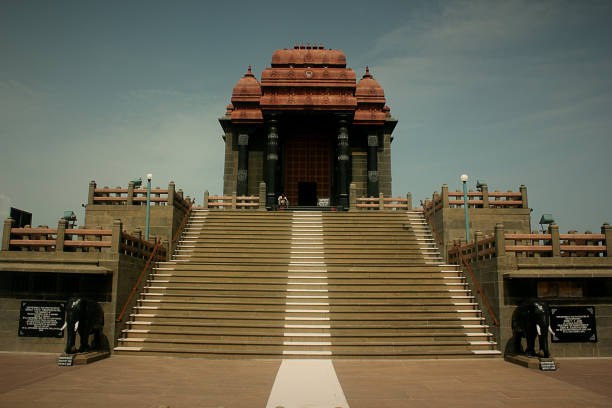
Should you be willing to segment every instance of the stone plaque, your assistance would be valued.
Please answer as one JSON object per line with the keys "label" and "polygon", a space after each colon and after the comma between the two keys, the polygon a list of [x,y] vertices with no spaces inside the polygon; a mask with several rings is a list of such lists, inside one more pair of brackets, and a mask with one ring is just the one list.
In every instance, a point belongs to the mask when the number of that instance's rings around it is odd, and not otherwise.
{"label": "stone plaque", "polygon": [[556,371],[557,367],[555,361],[552,359],[540,359],[539,364],[539,366],[540,370],[545,371]]}
{"label": "stone plaque", "polygon": [[18,336],[23,337],[43,337],[64,338],[63,330],[60,330],[65,322],[65,305],[63,302],[43,301],[21,301]]}
{"label": "stone plaque", "polygon": [[592,306],[582,306],[562,307],[550,306],[551,317],[550,322],[551,327],[555,334],[552,337],[552,342],[597,342],[595,308]]}
{"label": "stone plaque", "polygon": [[62,355],[58,357],[58,361],[57,362],[58,366],[72,366],[74,363],[74,355]]}

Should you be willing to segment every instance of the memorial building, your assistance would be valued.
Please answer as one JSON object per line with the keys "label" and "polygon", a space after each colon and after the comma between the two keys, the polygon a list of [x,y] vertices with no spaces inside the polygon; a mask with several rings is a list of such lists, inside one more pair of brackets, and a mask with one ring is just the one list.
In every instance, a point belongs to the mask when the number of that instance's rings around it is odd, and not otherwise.
{"label": "memorial building", "polygon": [[270,67],[265,69],[258,80],[249,67],[245,75],[236,82],[225,116],[219,120],[225,132],[224,194],[257,195],[260,182],[265,182],[267,190],[266,204],[268,208],[274,207],[278,195],[284,192],[293,206],[334,206],[344,209],[348,207],[349,184],[354,182],[358,196],[378,197],[379,193],[391,196],[391,150],[392,133],[397,122],[391,115],[387,105],[383,89],[367,68],[361,79],[357,81],[355,72],[347,67],[345,54],[341,51],[308,45],[274,51]]}
{"label": "memorial building", "polygon": [[[516,353],[521,341],[514,316],[527,299],[548,302],[551,356],[612,357],[612,226],[604,222],[599,233],[561,232],[550,215],[541,219],[540,231],[533,230],[526,186],[521,185],[517,191],[490,191],[486,183],[476,183],[476,191],[452,191],[447,184],[414,209],[411,194],[392,198],[391,147],[396,120],[391,116],[384,91],[367,67],[359,80],[342,51],[309,45],[274,51],[270,65],[257,79],[250,66],[234,87],[221,123],[224,143],[223,194],[214,196],[205,191],[201,203],[184,196],[171,180],[167,188],[143,186],[141,180],[130,181],[126,187],[100,187],[93,180],[88,187],[84,224],[76,228],[72,217],[61,218],[56,226],[29,226],[11,218],[4,219],[0,255],[0,351],[62,352],[66,340],[63,327],[71,297],[99,302],[104,318],[103,334],[113,354],[221,358],[487,358]],[[277,208],[280,194],[287,196],[289,208]]]}

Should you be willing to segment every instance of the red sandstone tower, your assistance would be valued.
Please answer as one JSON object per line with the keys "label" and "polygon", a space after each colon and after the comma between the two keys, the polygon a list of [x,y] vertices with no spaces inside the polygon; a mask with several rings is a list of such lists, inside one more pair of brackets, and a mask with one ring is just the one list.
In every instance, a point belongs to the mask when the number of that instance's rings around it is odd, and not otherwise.
{"label": "red sandstone tower", "polygon": [[225,116],[219,120],[225,132],[224,194],[258,195],[260,182],[266,182],[267,207],[273,207],[279,194],[284,192],[292,205],[308,206],[329,204],[344,209],[348,207],[349,187],[353,182],[357,196],[377,196],[381,192],[387,196],[391,196],[391,165],[390,148],[393,130],[397,122],[390,114],[382,88],[367,69],[362,78],[357,83],[355,72],[346,66],[346,56],[342,51],[307,45],[273,52],[271,67],[264,70],[259,82],[250,69],[235,85]]}

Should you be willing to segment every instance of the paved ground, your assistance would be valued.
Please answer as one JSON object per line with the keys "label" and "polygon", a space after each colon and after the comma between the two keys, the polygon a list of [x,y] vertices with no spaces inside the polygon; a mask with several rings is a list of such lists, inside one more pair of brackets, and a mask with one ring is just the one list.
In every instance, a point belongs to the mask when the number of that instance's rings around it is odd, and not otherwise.
{"label": "paved ground", "polygon": [[[87,366],[61,367],[56,366],[56,355],[0,353],[0,407],[92,407],[171,407],[204,407],[208,408],[265,407],[281,361],[267,360],[214,360],[116,356]],[[334,361],[334,367],[350,408],[423,407],[548,407],[563,408],[612,407],[612,359],[562,359],[559,371],[547,373],[517,366],[499,359],[480,360],[406,360],[402,361],[370,360]]]}

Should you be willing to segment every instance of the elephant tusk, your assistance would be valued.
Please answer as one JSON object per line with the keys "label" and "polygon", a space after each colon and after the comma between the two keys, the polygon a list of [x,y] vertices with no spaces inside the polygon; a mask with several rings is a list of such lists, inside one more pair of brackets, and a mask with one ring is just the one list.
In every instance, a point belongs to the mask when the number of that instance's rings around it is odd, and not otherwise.
{"label": "elephant tusk", "polygon": [[78,320],[75,324],[74,331],[77,332],[79,324],[79,322]]}
{"label": "elephant tusk", "polygon": [[59,331],[63,331],[67,326],[67,322],[65,322],[61,328],[60,327]]}
{"label": "elephant tusk", "polygon": [[537,324],[536,323],[536,327],[538,335],[540,336],[542,335],[540,326]]}
{"label": "elephant tusk", "polygon": [[550,334],[554,336],[555,334],[555,333],[550,326],[548,326],[548,330],[550,333]]}

